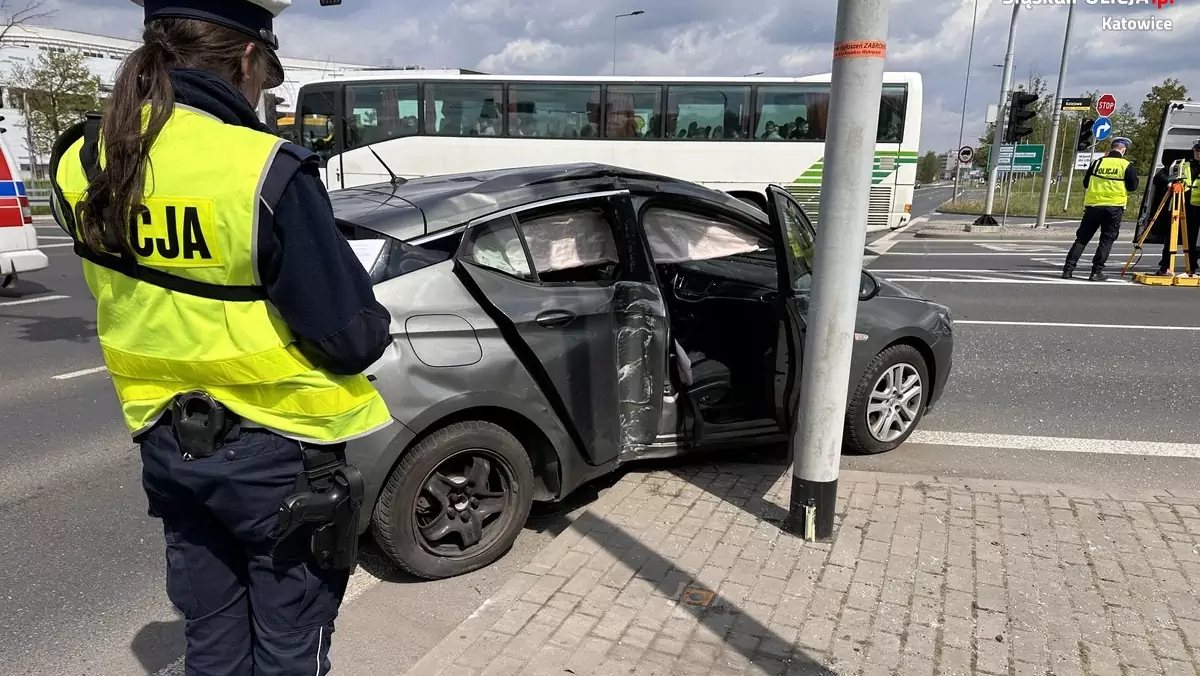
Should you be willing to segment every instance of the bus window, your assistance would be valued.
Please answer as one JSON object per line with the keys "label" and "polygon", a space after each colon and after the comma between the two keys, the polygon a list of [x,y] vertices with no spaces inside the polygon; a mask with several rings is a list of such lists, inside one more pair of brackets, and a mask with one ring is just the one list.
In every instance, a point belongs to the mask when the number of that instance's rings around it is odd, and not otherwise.
{"label": "bus window", "polygon": [[552,84],[548,85],[514,84],[509,86],[508,130],[507,135],[515,137],[566,138],[599,138],[600,85],[582,85]]}
{"label": "bus window", "polygon": [[606,99],[607,121],[606,138],[662,138],[662,90],[660,86],[637,85],[610,85],[607,89]]}
{"label": "bus window", "polygon": [[668,139],[689,140],[746,139],[750,129],[750,86],[687,85],[668,85],[665,135]]}
{"label": "bus window", "polygon": [[879,115],[878,136],[877,141],[881,143],[900,143],[903,137],[905,122],[905,111],[907,103],[907,93],[905,85],[885,85],[883,89]]}
{"label": "bus window", "polygon": [[419,98],[417,83],[398,84],[375,84],[347,85],[345,92],[346,138],[344,147],[348,150],[390,139],[419,134],[418,121]]}
{"label": "bus window", "polygon": [[498,83],[474,82],[451,83],[431,82],[425,86],[425,132],[429,134],[457,136],[499,136],[501,123],[500,112],[502,98],[502,85]]}
{"label": "bus window", "polygon": [[754,139],[775,141],[784,140],[825,141],[830,89],[828,84],[807,85],[761,85],[758,91]]}
{"label": "bus window", "polygon": [[335,151],[335,126],[332,121],[338,116],[335,101],[336,95],[334,90],[309,90],[305,91],[297,108],[295,129],[301,145],[320,156],[323,164]]}

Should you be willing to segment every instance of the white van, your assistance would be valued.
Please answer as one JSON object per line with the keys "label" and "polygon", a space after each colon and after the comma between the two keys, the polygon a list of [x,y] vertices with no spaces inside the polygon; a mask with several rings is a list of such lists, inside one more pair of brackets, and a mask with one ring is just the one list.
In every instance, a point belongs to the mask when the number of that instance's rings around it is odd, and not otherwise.
{"label": "white van", "polygon": [[38,240],[32,217],[25,185],[14,157],[0,135],[0,288],[11,287],[19,274],[43,269],[48,266],[48,257],[38,249]]}

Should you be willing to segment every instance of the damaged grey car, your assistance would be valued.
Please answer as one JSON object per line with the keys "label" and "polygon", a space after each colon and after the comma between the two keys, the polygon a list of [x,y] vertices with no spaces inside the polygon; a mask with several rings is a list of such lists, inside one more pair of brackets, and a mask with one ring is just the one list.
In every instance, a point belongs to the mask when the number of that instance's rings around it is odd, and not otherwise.
{"label": "damaged grey car", "polygon": [[[765,211],[727,194],[673,179],[605,165],[577,164],[420,178],[331,192],[339,226],[371,275],[377,297],[391,312],[393,345],[367,374],[385,398],[397,424],[349,444],[348,457],[364,474],[367,486],[362,524],[400,567],[421,578],[446,578],[484,567],[508,551],[530,513],[532,501],[558,502],[582,484],[635,460],[785,442],[797,407],[815,231],[799,204],[782,188],[769,187]],[[952,323],[949,310],[863,271],[845,427],[846,449],[862,453],[884,453],[906,440],[942,393],[952,365]]]}

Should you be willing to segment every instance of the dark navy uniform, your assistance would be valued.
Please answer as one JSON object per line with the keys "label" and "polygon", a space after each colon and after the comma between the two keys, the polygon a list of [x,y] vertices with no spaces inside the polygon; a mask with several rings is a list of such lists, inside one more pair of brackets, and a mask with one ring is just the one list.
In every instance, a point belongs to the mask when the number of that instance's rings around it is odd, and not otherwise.
{"label": "dark navy uniform", "polygon": [[1073,244],[1065,260],[1062,277],[1070,279],[1086,246],[1099,230],[1100,237],[1092,263],[1092,269],[1089,279],[1093,281],[1104,281],[1106,277],[1103,271],[1113,244],[1118,237],[1128,195],[1137,189],[1139,181],[1135,165],[1124,157],[1126,149],[1130,146],[1130,140],[1116,137],[1113,141],[1113,149],[1104,157],[1092,163],[1084,174],[1083,185],[1085,190],[1084,213]]}

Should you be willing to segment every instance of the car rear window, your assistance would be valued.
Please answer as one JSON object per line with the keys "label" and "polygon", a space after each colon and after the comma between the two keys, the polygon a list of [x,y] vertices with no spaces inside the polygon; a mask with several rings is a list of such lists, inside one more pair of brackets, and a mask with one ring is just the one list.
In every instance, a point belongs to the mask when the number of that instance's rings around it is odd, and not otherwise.
{"label": "car rear window", "polygon": [[339,229],[349,242],[356,242],[370,240],[382,241],[382,247],[376,260],[367,270],[373,285],[449,260],[457,249],[462,236],[461,232],[433,238],[422,238],[419,243],[405,242],[343,220],[336,220]]}

